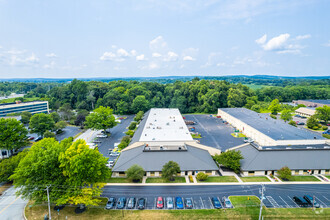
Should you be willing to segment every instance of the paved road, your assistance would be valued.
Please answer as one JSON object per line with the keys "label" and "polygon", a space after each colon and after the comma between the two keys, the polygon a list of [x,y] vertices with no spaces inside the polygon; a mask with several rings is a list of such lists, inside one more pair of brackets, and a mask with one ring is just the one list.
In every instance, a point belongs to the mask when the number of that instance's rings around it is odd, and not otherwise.
{"label": "paved road", "polygon": [[198,123],[195,125],[188,125],[188,127],[195,127],[197,132],[201,134],[202,138],[200,139],[200,143],[205,145],[219,149],[223,151],[229,148],[244,144],[243,138],[235,138],[230,134],[234,132],[234,128],[232,126],[224,124],[222,120],[214,117],[210,117],[209,114],[207,115],[183,115],[188,120],[192,120]]}
{"label": "paved road", "polygon": [[99,150],[104,156],[109,157],[109,149],[113,149],[115,143],[119,143],[121,141],[122,137],[126,135],[127,134],[123,133],[127,131],[126,127],[128,127],[133,119],[134,117],[134,115],[130,115],[125,119],[121,120],[121,123],[116,126],[115,127],[110,129],[111,135],[110,137],[106,138],[99,138],[98,140],[102,141],[100,142],[102,143],[98,143],[98,148]]}
{"label": "paved road", "polygon": [[56,137],[58,141],[62,141],[64,139],[69,137],[73,137],[78,134],[82,130],[78,127],[72,126],[68,126],[62,130],[64,131],[64,132],[58,135],[56,135]]}
{"label": "paved road", "polygon": [[3,220],[20,220],[24,219],[23,216],[23,211],[25,206],[27,202],[20,197],[16,197],[15,193],[16,189],[15,190],[13,186],[6,191],[5,195],[1,196],[0,199],[0,219]]}
{"label": "paved road", "polygon": [[[167,197],[174,197],[179,196],[183,198],[192,198],[194,202],[194,209],[212,209],[211,197],[215,196],[219,198],[235,195],[255,195],[260,197],[259,190],[262,186],[258,185],[199,185],[197,186],[106,186],[103,193],[103,196],[109,197],[113,196],[117,198],[122,196],[127,198],[130,197],[137,197],[135,198],[143,197],[147,199],[147,209],[156,209],[155,204],[156,199],[158,196]],[[298,208],[298,205],[291,198],[296,195],[301,196],[307,194],[315,196],[317,202],[323,207],[330,207],[330,185],[320,184],[280,184],[276,185],[265,185],[266,190],[265,194],[264,203],[266,207],[279,208],[279,207]]]}

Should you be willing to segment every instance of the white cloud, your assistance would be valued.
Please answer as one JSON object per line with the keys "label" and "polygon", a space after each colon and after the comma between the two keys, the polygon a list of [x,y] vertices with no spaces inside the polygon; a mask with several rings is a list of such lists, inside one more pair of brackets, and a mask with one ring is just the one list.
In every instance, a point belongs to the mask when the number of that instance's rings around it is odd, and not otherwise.
{"label": "white cloud", "polygon": [[122,57],[128,57],[129,55],[129,54],[125,49],[121,48],[117,50],[117,56]]}
{"label": "white cloud", "polygon": [[190,56],[184,56],[183,59],[185,61],[195,61],[196,59]]}
{"label": "white cloud", "polygon": [[26,60],[27,62],[34,63],[38,63],[39,62],[39,58],[37,57],[36,56],[33,52],[31,55],[32,56],[27,57]]}
{"label": "white cloud", "polygon": [[273,50],[279,50],[284,49],[284,46],[288,39],[289,39],[290,35],[291,34],[285,33],[287,34],[282,34],[269,40],[266,44],[263,45],[263,48],[268,51]]}
{"label": "white cloud", "polygon": [[142,54],[137,56],[136,55],[136,60],[139,61],[146,61],[147,60],[144,54]]}
{"label": "white cloud", "polygon": [[311,38],[311,35],[309,34],[305,35],[298,35],[296,38],[296,40],[301,40]]}
{"label": "white cloud", "polygon": [[100,60],[105,61],[116,61],[117,57],[116,54],[115,54],[112,52],[104,52],[104,53],[100,58]]}
{"label": "white cloud", "polygon": [[153,53],[152,52],[152,57],[157,58],[163,56],[159,53],[155,53],[157,52]]}
{"label": "white cloud", "polygon": [[174,53],[176,52],[170,51],[169,51],[166,56],[165,56],[163,60],[167,62],[177,61],[178,59],[178,54]]}
{"label": "white cloud", "polygon": [[17,55],[26,53],[26,50],[20,50],[12,49],[6,52],[6,53],[14,55]]}
{"label": "white cloud", "polygon": [[203,68],[215,65],[220,62],[221,62],[221,53],[219,52],[211,52],[208,57],[208,58],[207,62],[203,65],[201,67]]}
{"label": "white cloud", "polygon": [[107,52],[103,52],[105,53],[100,57],[100,60],[105,61],[110,61],[121,62],[126,60],[124,59],[134,56],[136,56],[137,52],[136,50],[132,50],[129,52],[122,48],[118,48],[116,52],[110,52],[112,51]]}
{"label": "white cloud", "polygon": [[150,70],[154,69],[158,69],[159,67],[160,66],[156,63],[150,63],[148,67]]}
{"label": "white cloud", "polygon": [[149,48],[153,51],[162,51],[167,49],[167,44],[163,38],[162,36],[159,36],[149,42]]}
{"label": "white cloud", "polygon": [[260,38],[254,41],[257,42],[255,43],[262,45],[266,42],[267,38],[267,35],[266,34],[264,35]]}
{"label": "white cloud", "polygon": [[48,64],[46,64],[42,67],[46,69],[50,69],[54,68],[55,64],[55,61],[52,61]]}
{"label": "white cloud", "polygon": [[130,55],[133,56],[137,56],[137,51],[133,49],[133,50],[130,51]]}
{"label": "white cloud", "polygon": [[46,57],[52,58],[56,58],[58,56],[54,53],[49,53],[45,55],[47,56]]}
{"label": "white cloud", "polygon": [[326,47],[330,47],[330,39],[328,42],[323,45]]}

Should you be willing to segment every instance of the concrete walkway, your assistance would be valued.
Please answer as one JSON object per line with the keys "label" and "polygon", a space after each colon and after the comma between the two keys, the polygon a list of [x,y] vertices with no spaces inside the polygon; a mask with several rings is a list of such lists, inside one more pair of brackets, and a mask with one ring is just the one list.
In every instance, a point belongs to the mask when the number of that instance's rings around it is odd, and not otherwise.
{"label": "concrete walkway", "polygon": [[193,178],[193,182],[194,184],[198,183],[197,178],[196,180],[196,176],[192,176]]}
{"label": "concrete walkway", "polygon": [[265,176],[272,182],[277,182],[275,180],[268,175]]}
{"label": "concrete walkway", "polygon": [[190,184],[189,176],[185,176],[186,183],[189,184]]}
{"label": "concrete walkway", "polygon": [[327,182],[325,181],[317,175],[315,174],[311,175],[313,176],[322,182]]}
{"label": "concrete walkway", "polygon": [[143,176],[142,183],[142,184],[146,184],[147,177],[145,176]]}
{"label": "concrete walkway", "polygon": [[234,173],[234,177],[238,180],[239,183],[243,183],[243,182],[236,173]]}

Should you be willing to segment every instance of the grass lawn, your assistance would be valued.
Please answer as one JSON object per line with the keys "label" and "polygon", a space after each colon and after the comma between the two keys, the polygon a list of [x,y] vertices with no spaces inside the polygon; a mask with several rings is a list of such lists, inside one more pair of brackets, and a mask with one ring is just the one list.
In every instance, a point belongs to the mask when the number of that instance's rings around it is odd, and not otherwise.
{"label": "grass lawn", "polygon": [[240,133],[239,132],[237,137],[236,134],[237,133],[231,133],[232,136],[236,138],[241,138],[246,137],[244,134]]}
{"label": "grass lawn", "polygon": [[211,176],[211,177],[209,176],[206,180],[202,181],[197,181],[200,182],[238,182],[238,180],[233,176],[214,176],[216,177]]}
{"label": "grass lawn", "polygon": [[240,177],[240,179],[244,182],[270,182],[270,181],[267,177],[263,176],[258,176],[254,177]]}
{"label": "grass lawn", "polygon": [[146,183],[186,183],[185,177],[176,177],[174,181],[170,181],[164,178],[158,177],[152,177],[150,178],[151,177],[147,178]]}
{"label": "grass lawn", "polygon": [[[15,99],[17,98],[8,98],[10,99],[5,99],[0,101],[0,103],[8,103],[15,102]],[[24,98],[24,102],[26,102],[39,100],[42,98],[37,97],[33,97],[31,98]]]}
{"label": "grass lawn", "polygon": [[[118,178],[111,178],[107,179],[107,181],[105,182],[110,183],[133,183],[130,179],[126,178],[116,177]],[[137,183],[139,183],[143,182],[141,181],[139,182]]]}
{"label": "grass lawn", "polygon": [[[139,219],[143,220],[148,219],[190,219],[188,220],[197,219],[258,219],[259,209],[259,201],[257,197],[253,196],[249,197],[250,201],[246,195],[241,198],[238,196],[231,196],[230,199],[235,207],[234,209],[220,210],[211,209],[201,210],[203,209],[187,210],[133,210],[105,210],[104,207],[106,200],[105,198],[100,205],[96,207],[90,208],[86,211],[80,214],[75,214],[73,210],[77,207],[66,207],[59,212],[59,214],[51,207],[52,216],[54,219],[63,220],[67,219],[76,220],[87,220],[91,219],[95,220],[118,219]],[[293,208],[289,209],[283,208],[279,208],[275,209],[271,208],[264,208],[262,212],[264,219],[327,219],[330,215],[330,209],[328,208],[324,209],[318,214],[309,208]],[[33,206],[30,201],[25,210],[25,214],[28,220],[33,220],[42,219],[48,213],[47,204],[37,205]]]}
{"label": "grass lawn", "polygon": [[197,134],[191,134],[192,138],[202,138],[201,135],[202,134],[195,135]]}
{"label": "grass lawn", "polygon": [[323,175],[327,178],[330,179],[330,175]]}
{"label": "grass lawn", "polygon": [[[291,181],[320,181],[320,180],[313,176],[293,176],[288,180]],[[282,181],[284,181],[283,179]]]}

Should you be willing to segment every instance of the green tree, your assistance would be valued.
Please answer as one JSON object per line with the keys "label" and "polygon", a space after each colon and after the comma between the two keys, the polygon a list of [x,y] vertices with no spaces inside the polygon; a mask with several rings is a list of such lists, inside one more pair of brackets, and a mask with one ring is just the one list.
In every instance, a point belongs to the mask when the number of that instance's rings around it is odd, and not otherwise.
{"label": "green tree", "polygon": [[55,124],[55,129],[58,131],[60,131],[64,129],[67,125],[68,124],[64,121],[60,121]]}
{"label": "green tree", "polygon": [[227,98],[228,102],[228,106],[231,107],[241,107],[245,105],[246,103],[246,96],[242,91],[238,89],[230,88],[228,92],[228,96]]}
{"label": "green tree", "polygon": [[125,134],[131,137],[133,137],[133,136],[135,132],[132,130],[127,130],[129,131],[125,132]]}
{"label": "green tree", "polygon": [[283,110],[281,114],[280,118],[286,122],[286,121],[290,121],[292,119],[292,115],[290,110]]}
{"label": "green tree", "polygon": [[274,99],[271,103],[268,108],[271,112],[271,114],[276,115],[277,115],[277,114],[281,109],[281,105],[280,107],[279,101],[278,99]]}
{"label": "green tree", "polygon": [[0,182],[5,182],[10,181],[9,178],[10,176],[14,174],[15,169],[17,168],[20,161],[27,155],[28,149],[26,149],[16,155],[9,158],[3,159],[1,160],[0,165]]}
{"label": "green tree", "polygon": [[252,106],[251,109],[252,110],[256,112],[260,113],[261,107],[259,104],[256,104]]}
{"label": "green tree", "polygon": [[241,159],[244,159],[240,151],[231,150],[227,150],[229,151],[223,152],[219,155],[217,153],[214,157],[214,158],[218,163],[223,165],[224,166],[233,170],[234,172],[239,173],[241,165],[240,162]]}
{"label": "green tree", "polygon": [[137,182],[141,181],[145,173],[144,169],[140,166],[136,164],[132,165],[129,169],[128,168],[126,172],[127,178],[128,178],[132,180],[134,181],[132,182]]}
{"label": "green tree", "polygon": [[72,108],[70,104],[68,103],[64,103],[59,109],[58,111],[60,115],[63,120],[71,120],[72,116],[73,118],[74,113],[72,112]]}
{"label": "green tree", "polygon": [[291,120],[289,121],[291,122],[287,123],[293,126],[297,127],[297,125],[295,121]]}
{"label": "green tree", "polygon": [[283,167],[279,170],[277,172],[277,176],[278,174],[279,178],[286,180],[289,180],[291,178],[292,174],[291,170],[286,166],[284,167]]}
{"label": "green tree", "polygon": [[55,127],[55,123],[51,116],[44,113],[39,113],[37,114],[36,114],[31,117],[29,126],[32,132],[39,134],[41,137],[46,131],[53,130]]}
{"label": "green tree", "polygon": [[121,100],[116,104],[117,109],[116,111],[118,114],[122,115],[129,112],[130,108],[129,103],[125,101]]}
{"label": "green tree", "polygon": [[21,122],[24,124],[28,124],[30,120],[30,119],[32,116],[33,115],[29,112],[25,112],[27,111],[21,113]]}
{"label": "green tree", "polygon": [[317,118],[324,121],[326,125],[330,119],[330,107],[326,105],[322,106],[324,107],[320,107],[316,108],[316,112],[315,114]]}
{"label": "green tree", "polygon": [[201,181],[205,181],[208,177],[208,175],[202,172],[199,172],[196,177],[197,179],[197,180]]}
{"label": "green tree", "polygon": [[318,121],[315,115],[312,116],[307,119],[307,123],[306,124],[308,128],[313,129],[313,128],[318,126]]}
{"label": "green tree", "polygon": [[46,138],[54,138],[57,136],[52,132],[47,130],[44,134],[43,137]]}
{"label": "green tree", "polygon": [[134,130],[137,126],[137,122],[133,121],[132,121],[128,128],[130,130]]}
{"label": "green tree", "polygon": [[16,120],[17,119],[9,118],[0,118],[0,149],[15,150],[27,145],[27,137],[28,131],[21,122]]}
{"label": "green tree", "polygon": [[177,173],[181,172],[180,167],[177,162],[172,161],[170,161],[164,165],[162,169],[162,177],[163,177],[171,181],[174,181],[175,179],[175,175],[176,177]]}
{"label": "green tree", "polygon": [[147,99],[142,95],[137,96],[133,101],[132,106],[132,108],[133,112],[146,111],[149,107],[149,103]]}
{"label": "green tree", "polygon": [[57,112],[54,112],[50,113],[50,115],[54,121],[56,123],[60,121],[60,116]]}
{"label": "green tree", "polygon": [[143,116],[144,116],[144,112],[142,111],[140,111],[135,115],[134,120],[135,121],[140,122],[138,121],[142,120]]}
{"label": "green tree", "polygon": [[115,126],[116,126],[117,122],[116,123],[115,118],[112,113],[113,113],[113,111],[110,107],[106,107],[100,106],[100,107],[96,109],[89,115],[86,118],[85,124],[87,128],[97,129],[99,130],[103,129],[105,131]]}

